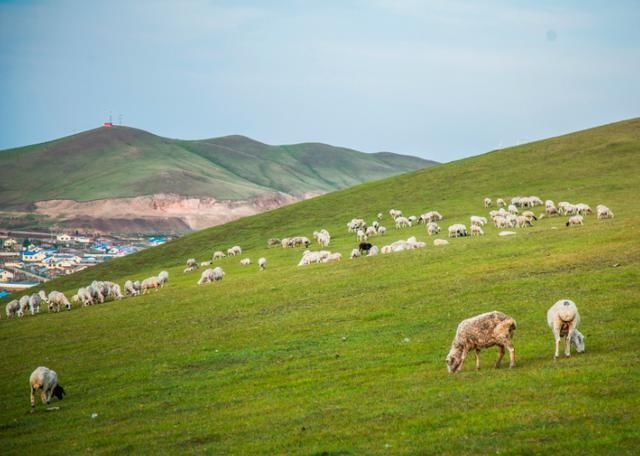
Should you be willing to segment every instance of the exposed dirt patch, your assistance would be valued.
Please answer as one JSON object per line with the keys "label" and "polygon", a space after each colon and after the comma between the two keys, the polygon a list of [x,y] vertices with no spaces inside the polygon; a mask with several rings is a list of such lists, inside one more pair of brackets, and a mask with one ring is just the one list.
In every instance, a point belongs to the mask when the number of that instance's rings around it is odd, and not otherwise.
{"label": "exposed dirt patch", "polygon": [[[292,196],[282,193],[271,193],[247,200],[218,200],[214,198],[198,197],[188,197],[172,194],[158,194],[128,198],[103,199],[85,202],[70,200],[52,200],[35,202],[35,213],[58,219],[60,225],[68,229],[90,229],[102,232],[182,232],[201,229],[220,224],[246,216],[273,209],[300,200]],[[304,195],[308,197],[316,195]]]}

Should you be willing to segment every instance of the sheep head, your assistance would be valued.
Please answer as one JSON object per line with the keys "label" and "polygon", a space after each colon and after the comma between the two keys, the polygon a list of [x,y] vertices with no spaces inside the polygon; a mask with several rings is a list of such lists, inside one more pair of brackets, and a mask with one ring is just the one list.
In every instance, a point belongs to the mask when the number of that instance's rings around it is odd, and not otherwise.
{"label": "sheep head", "polygon": [[462,355],[463,353],[462,348],[454,345],[453,344],[449,353],[446,358],[447,369],[449,373],[453,373],[457,372],[460,367],[462,363]]}

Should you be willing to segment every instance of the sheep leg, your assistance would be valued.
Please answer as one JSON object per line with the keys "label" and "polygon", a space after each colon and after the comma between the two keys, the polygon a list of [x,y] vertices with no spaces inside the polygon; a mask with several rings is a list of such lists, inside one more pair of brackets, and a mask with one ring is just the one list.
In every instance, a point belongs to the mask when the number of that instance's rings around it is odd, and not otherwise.
{"label": "sheep leg", "polygon": [[31,407],[35,407],[35,391],[36,391],[34,387],[32,385],[30,389],[31,390],[30,399],[31,403]]}
{"label": "sheep leg", "polygon": [[468,352],[465,348],[462,352],[459,366],[458,367],[455,372],[457,372],[461,370],[462,368]]}
{"label": "sheep leg", "polygon": [[509,368],[513,368],[515,365],[515,349],[511,343],[509,341],[509,345],[506,347],[509,352],[510,358]]}
{"label": "sheep leg", "polygon": [[499,368],[502,360],[504,356],[505,352],[505,347],[503,346],[499,346],[499,350],[498,357],[495,364],[495,368]]}
{"label": "sheep leg", "polygon": [[45,390],[42,390],[41,395],[41,400],[43,404],[48,404],[47,395]]}
{"label": "sheep leg", "polygon": [[476,359],[476,369],[479,370],[480,366],[480,349],[476,349],[475,351]]}
{"label": "sheep leg", "polygon": [[571,356],[570,351],[570,345],[571,337],[573,333],[573,330],[570,330],[566,336],[565,338],[564,349],[564,353],[566,357],[570,357]]}

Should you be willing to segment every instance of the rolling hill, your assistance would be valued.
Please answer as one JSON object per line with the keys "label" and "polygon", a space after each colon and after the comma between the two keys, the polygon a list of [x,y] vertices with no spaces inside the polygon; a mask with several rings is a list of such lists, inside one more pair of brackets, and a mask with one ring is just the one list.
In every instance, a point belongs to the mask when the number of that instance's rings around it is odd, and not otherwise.
{"label": "rolling hill", "polygon": [[[389,153],[366,154],[354,150],[315,143],[278,146],[270,146],[242,136],[234,136],[192,141],[168,139],[134,128],[117,126],[109,128],[99,128],[50,142],[16,149],[0,151],[0,209],[10,211],[35,209],[37,213],[64,220],[69,224],[83,225],[78,219],[138,218],[142,216],[186,219],[198,216],[210,209],[222,221],[230,220],[227,214],[244,203],[250,210],[239,214],[244,215],[275,207],[296,200],[432,165],[429,160]],[[110,208],[97,215],[96,206]],[[223,208],[211,207],[222,202],[226,204]],[[172,210],[157,211],[158,206]],[[206,219],[204,226],[215,224]],[[184,227],[197,228],[204,224]]]}
{"label": "rolling hill", "polygon": [[[580,452],[634,454],[640,444],[639,355],[640,244],[637,237],[640,214],[636,193],[640,171],[640,118],[481,155],[357,186],[184,236],[180,239],[46,284],[68,294],[94,279],[112,280],[141,279],[167,269],[171,275],[169,284],[157,293],[67,312],[0,321],[0,385],[0,436],[5,454],[45,452],[49,454],[140,452],[242,454],[456,454]],[[564,217],[539,219],[534,226],[503,239],[491,225],[483,237],[451,239],[449,245],[373,257],[346,259],[357,242],[344,226],[353,216],[372,220],[381,211],[389,234],[371,240],[378,246],[411,236],[430,242],[423,225],[395,231],[387,214],[392,207],[411,215],[438,209],[445,217],[440,226],[468,222],[470,214],[487,215],[482,203],[484,196],[505,198],[532,194],[546,199],[608,205],[616,217],[602,221],[589,214],[583,226],[566,228]],[[469,359],[460,374],[448,375],[444,361],[458,323],[466,317],[498,309],[517,319],[515,369],[491,369],[496,349],[483,350],[479,372]],[[587,352],[553,361],[553,338],[545,320],[547,307],[564,297],[575,300],[581,312]],[[297,267],[302,249],[266,248],[267,238],[310,234],[321,227],[332,232],[331,250],[343,253],[342,262]],[[54,368],[69,395],[61,402],[52,402],[59,410],[48,411],[40,404],[29,414],[28,376],[38,364]],[[223,282],[202,286],[195,285],[200,273],[182,273],[187,257],[209,260],[213,251],[237,244],[243,246],[243,255],[215,261],[227,272]],[[261,255],[268,259],[267,271],[259,272],[255,263]],[[251,257],[252,266],[239,266],[241,257]]]}

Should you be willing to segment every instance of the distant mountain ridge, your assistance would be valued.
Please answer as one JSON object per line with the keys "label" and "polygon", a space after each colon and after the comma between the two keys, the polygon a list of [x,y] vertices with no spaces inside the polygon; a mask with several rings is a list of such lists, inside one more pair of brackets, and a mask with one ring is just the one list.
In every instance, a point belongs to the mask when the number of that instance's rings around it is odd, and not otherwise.
{"label": "distant mountain ridge", "polygon": [[[198,140],[168,139],[134,127],[102,127],[41,144],[0,151],[0,209],[26,211],[46,207],[47,216],[56,217],[47,202],[64,200],[79,202],[161,195],[171,195],[172,205],[176,196],[229,202],[233,206],[244,202],[260,211],[293,201],[437,164],[429,160],[386,152],[369,154],[346,148],[314,143],[272,146],[238,135]],[[72,217],[93,215],[83,213],[81,206],[74,206]],[[191,228],[200,227],[198,223],[187,223]],[[217,213],[225,211],[219,207]]]}

